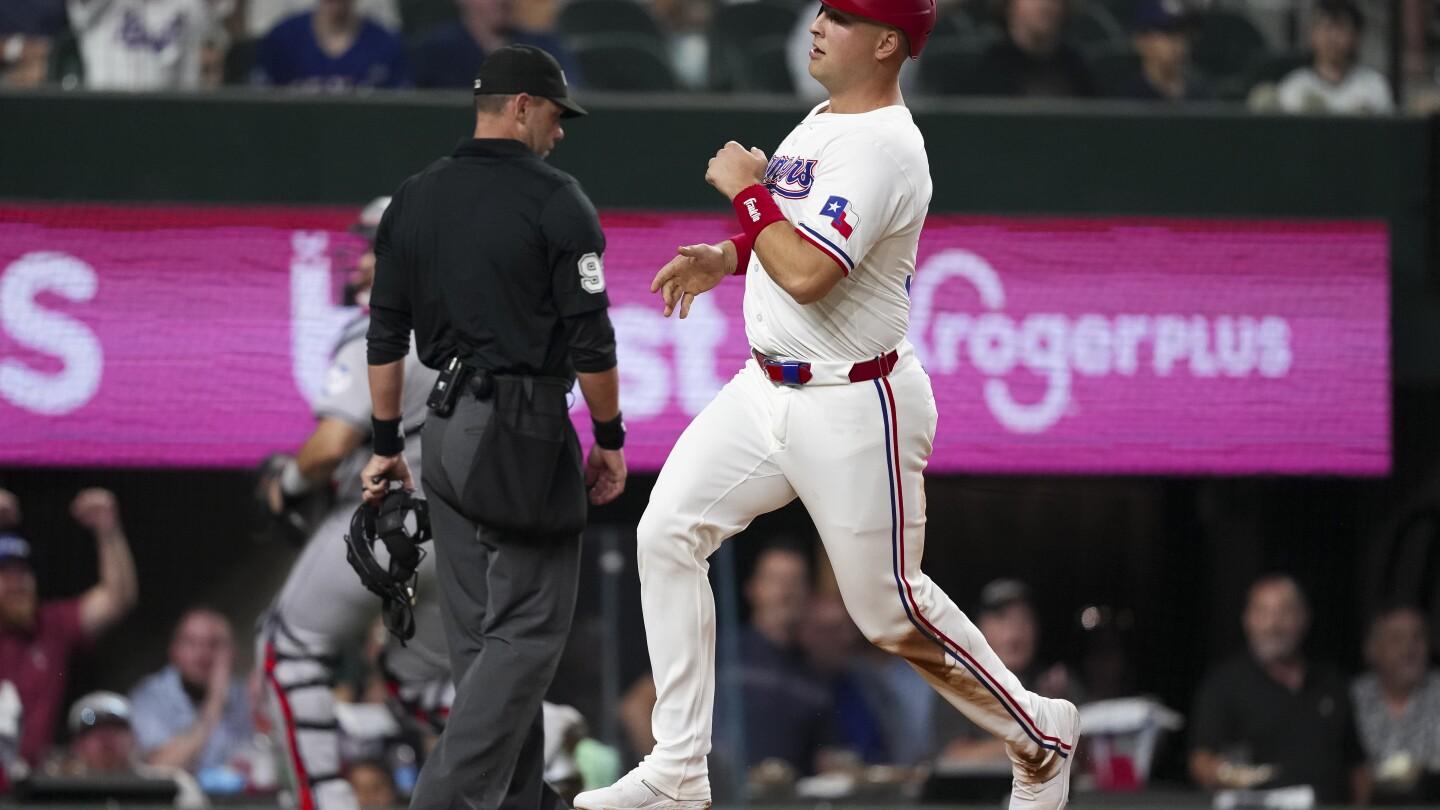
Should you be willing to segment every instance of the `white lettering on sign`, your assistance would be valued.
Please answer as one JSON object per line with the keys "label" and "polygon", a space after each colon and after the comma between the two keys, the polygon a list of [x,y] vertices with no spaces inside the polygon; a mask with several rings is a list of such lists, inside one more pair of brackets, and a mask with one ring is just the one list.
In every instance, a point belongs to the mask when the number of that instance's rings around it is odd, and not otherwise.
{"label": "white lettering on sign", "polygon": [[674,398],[687,415],[695,416],[712,400],[726,381],[717,374],[715,352],[727,336],[726,317],[707,296],[696,297],[686,320],[667,319],[651,305],[632,305],[612,307],[610,312],[616,335],[621,385],[622,410],[629,419],[638,420],[660,415]]}
{"label": "white lettering on sign", "polygon": [[45,416],[62,416],[88,404],[98,391],[103,372],[104,357],[101,343],[95,333],[81,320],[41,306],[37,296],[47,292],[76,303],[91,301],[98,291],[98,277],[93,267],[68,254],[57,252],[30,252],[13,262],[0,275],[0,329],[21,346],[59,359],[61,370],[52,374],[32,368],[16,358],[0,358],[0,397],[20,408]]}
{"label": "white lettering on sign", "polygon": [[[932,373],[951,374],[959,368],[963,356],[986,378],[982,391],[988,409],[1000,424],[1014,433],[1039,433],[1056,424],[1071,406],[1074,374],[1086,377],[1134,376],[1142,371],[1143,348],[1149,347],[1148,370],[1160,378],[1184,373],[1197,378],[1286,377],[1294,362],[1290,323],[1276,315],[1097,314],[1033,313],[1020,317],[1005,313],[1006,297],[999,274],[984,258],[968,250],[954,249],[937,253],[922,265],[912,290],[912,340],[921,359]],[[953,279],[965,280],[977,291],[981,313],[935,311],[940,286]],[[1037,402],[1017,402],[1005,378],[1019,367],[1046,380],[1045,390]]]}

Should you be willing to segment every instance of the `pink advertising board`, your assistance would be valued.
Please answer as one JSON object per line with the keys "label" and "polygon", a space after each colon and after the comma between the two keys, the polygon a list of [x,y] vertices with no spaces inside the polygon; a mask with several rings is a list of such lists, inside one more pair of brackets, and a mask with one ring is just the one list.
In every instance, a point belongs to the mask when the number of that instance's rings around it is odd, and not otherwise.
{"label": "pink advertising board", "polygon": [[[934,215],[927,224],[913,285],[911,339],[934,382],[941,418],[931,468],[935,472],[1081,474],[1385,474],[1390,466],[1388,235],[1383,223],[1087,218],[1013,218]],[[0,466],[242,467],[303,440],[311,423],[307,404],[322,384],[336,329],[355,313],[334,304],[338,276],[364,248],[346,229],[355,212],[331,209],[0,205]],[[721,239],[733,229],[724,215],[607,212],[605,272],[619,342],[630,464],[638,470],[656,470],[681,430],[745,360],[741,279],[732,279],[698,302],[689,320],[665,320],[647,288],[653,273],[681,243]]]}

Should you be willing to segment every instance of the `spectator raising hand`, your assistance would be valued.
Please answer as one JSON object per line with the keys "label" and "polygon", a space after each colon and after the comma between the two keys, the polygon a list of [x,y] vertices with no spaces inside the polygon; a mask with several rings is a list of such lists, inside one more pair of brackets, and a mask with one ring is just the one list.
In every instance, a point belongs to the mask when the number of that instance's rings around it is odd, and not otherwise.
{"label": "spectator raising hand", "polygon": [[78,493],[71,505],[71,516],[96,537],[101,582],[87,591],[82,597],[80,615],[82,627],[92,637],[116,623],[125,615],[138,599],[138,582],[132,556],[122,530],[115,496],[106,489],[90,488]]}
{"label": "spectator raising hand", "polygon": [[101,581],[77,598],[39,601],[29,542],[15,531],[21,518],[20,504],[12,493],[0,489],[0,680],[13,682],[23,708],[20,756],[33,767],[40,764],[51,744],[67,683],[69,656],[122,618],[136,603],[138,588],[133,559],[121,526],[115,495],[103,489],[87,489],[78,494],[70,506],[73,518],[95,535]]}

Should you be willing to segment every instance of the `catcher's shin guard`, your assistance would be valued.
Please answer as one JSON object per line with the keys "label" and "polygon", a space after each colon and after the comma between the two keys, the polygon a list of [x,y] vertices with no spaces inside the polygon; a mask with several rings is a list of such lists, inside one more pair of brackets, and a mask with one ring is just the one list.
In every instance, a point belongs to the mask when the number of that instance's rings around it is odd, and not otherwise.
{"label": "catcher's shin guard", "polygon": [[272,615],[266,620],[261,637],[264,679],[273,721],[272,727],[285,753],[286,766],[292,772],[297,810],[358,810],[355,795],[343,775],[333,692],[336,657],[313,654],[288,633],[279,617]]}

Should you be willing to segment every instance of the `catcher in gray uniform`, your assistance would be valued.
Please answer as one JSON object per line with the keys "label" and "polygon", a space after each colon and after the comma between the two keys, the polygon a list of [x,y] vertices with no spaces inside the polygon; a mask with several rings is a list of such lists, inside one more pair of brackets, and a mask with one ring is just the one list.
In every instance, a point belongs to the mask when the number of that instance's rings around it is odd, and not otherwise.
{"label": "catcher in gray uniform", "polygon": [[[345,536],[361,499],[359,473],[370,457],[371,399],[367,381],[366,334],[370,315],[365,305],[374,272],[374,253],[365,254],[346,285],[364,311],[345,326],[333,352],[323,391],[313,407],[317,426],[295,455],[273,464],[274,475],[261,483],[261,493],[273,513],[280,515],[315,491],[333,487],[334,504],[315,528],[281,590],[263,618],[257,640],[268,709],[293,776],[298,810],[354,810],[358,802],[342,773],[333,693],[337,656],[342,647],[362,636],[380,610],[380,603],[346,562]],[[381,662],[393,695],[411,715],[419,714],[434,723],[442,718],[452,690],[436,588],[434,556],[426,554],[420,562],[415,587],[415,636],[403,645],[392,636]],[[402,417],[407,461],[420,469],[420,429],[427,415],[426,398],[437,374],[420,363],[413,349],[406,359]],[[382,196],[365,208],[355,229],[371,238],[390,199]],[[376,548],[381,564],[387,559],[383,545]]]}

